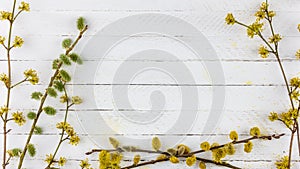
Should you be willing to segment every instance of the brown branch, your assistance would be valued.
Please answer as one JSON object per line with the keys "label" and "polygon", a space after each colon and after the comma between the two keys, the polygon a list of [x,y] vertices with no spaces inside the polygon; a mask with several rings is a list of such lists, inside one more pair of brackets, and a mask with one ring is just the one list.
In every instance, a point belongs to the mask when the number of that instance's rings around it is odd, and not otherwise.
{"label": "brown branch", "polygon": [[[129,152],[138,152],[149,153],[160,154],[164,154],[169,158],[153,160],[137,164],[133,164],[125,167],[120,168],[122,169],[127,169],[134,168],[142,166],[154,164],[160,162],[168,161],[170,156],[171,155],[167,152],[159,151],[147,150],[139,149],[135,149]],[[246,143],[252,140],[263,139],[271,140],[274,139],[278,139],[286,134],[280,134],[278,135],[274,134],[272,135],[262,136],[256,137],[256,136],[241,140],[231,142],[229,143],[236,144]],[[240,169],[240,168],[224,162],[219,163],[212,160],[197,157],[197,160],[202,161],[207,163],[211,163],[217,165],[235,169]],[[89,155],[94,153],[103,151],[112,152],[119,152],[121,153],[126,151],[121,148],[116,148],[118,149],[93,149],[85,154],[88,155]],[[197,154],[205,152],[204,150],[198,150],[186,154],[180,155],[176,155],[176,157],[181,158],[186,158],[191,156]],[[227,144],[223,144],[219,146],[213,147],[210,150],[221,148],[227,145],[228,143]]]}
{"label": "brown branch", "polygon": [[[10,102],[11,90],[10,86],[11,86],[12,73],[11,68],[11,60],[10,56],[11,44],[12,33],[13,27],[13,22],[14,22],[13,18],[15,14],[16,2],[16,0],[14,0],[12,10],[12,15],[11,13],[12,19],[11,17],[9,28],[8,43],[6,49],[7,53],[7,57],[8,75],[8,84],[5,84],[7,88],[6,107],[9,108]],[[2,165],[3,169],[5,169],[7,165],[8,165],[6,161],[7,141],[7,126],[8,112],[6,112],[4,116],[3,125],[3,146],[3,160]]]}
{"label": "brown branch", "polygon": [[[161,162],[165,162],[169,160],[169,158],[164,158],[166,159],[161,159],[153,160],[145,162],[144,162],[137,164],[133,164],[125,167],[121,167],[121,169],[128,169],[135,168],[143,166],[155,164]],[[240,168],[227,163],[223,162],[216,162],[212,160],[207,159],[198,157],[195,158],[199,161],[201,161],[207,163],[215,164],[216,165],[225,167],[235,169],[242,169]]]}
{"label": "brown branch", "polygon": [[[31,129],[27,138],[27,140],[22,152],[19,160],[18,169],[21,169],[24,159],[25,155],[27,151],[27,146],[30,142],[31,139],[34,132],[34,129],[41,114],[43,110],[43,106],[46,100],[47,96],[48,96],[47,91],[45,91],[41,99],[38,111],[37,112],[36,118],[35,118],[31,127]],[[74,48],[88,28],[87,24],[84,29],[80,31],[80,32],[77,38],[73,44],[72,43],[71,47],[66,50],[65,55],[68,55]],[[51,78],[49,84],[48,83],[48,88],[52,86],[55,79],[59,73],[59,71],[62,65],[62,63],[61,62],[58,66],[58,67]]]}

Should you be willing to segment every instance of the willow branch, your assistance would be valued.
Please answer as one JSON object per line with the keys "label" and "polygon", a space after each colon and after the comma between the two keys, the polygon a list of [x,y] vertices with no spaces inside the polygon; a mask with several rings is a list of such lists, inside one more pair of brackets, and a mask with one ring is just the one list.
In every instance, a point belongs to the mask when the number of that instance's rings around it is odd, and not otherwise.
{"label": "willow branch", "polygon": [[[164,158],[166,159],[161,159],[153,160],[145,162],[144,162],[137,164],[133,164],[125,167],[121,167],[121,169],[128,169],[135,168],[148,165],[156,164],[156,163],[169,161],[169,158]],[[225,167],[235,169],[242,169],[240,168],[227,163],[223,162],[219,163],[220,162],[215,162],[215,161],[203,158],[197,157],[195,158],[199,161],[201,161],[207,163],[215,164],[216,165]]]}
{"label": "willow branch", "polygon": [[[43,106],[46,100],[47,96],[48,96],[47,91],[45,91],[41,99],[40,104],[38,109],[36,118],[34,120],[26,142],[19,160],[18,169],[21,169],[24,159],[25,155],[27,151],[27,146],[30,142],[31,139],[34,132],[34,129],[36,125],[43,110]],[[81,31],[80,32],[74,43],[71,46],[71,47],[66,50],[65,55],[67,55],[72,51],[88,28],[87,24],[84,29]],[[62,65],[62,63],[60,63],[54,73],[50,80],[49,85],[48,83],[48,88],[52,86],[55,79],[59,73],[59,71]]]}
{"label": "willow branch", "polygon": [[[241,140],[231,142],[229,143],[237,144],[246,143],[252,140],[263,139],[263,140],[268,139],[266,140],[278,139],[286,134],[282,133],[282,134],[276,135],[276,134],[264,136],[258,136],[260,137],[255,136]],[[112,152],[127,152],[121,148],[116,148],[118,149],[92,149],[91,151],[84,153],[87,155],[91,155],[91,154],[103,151]],[[170,153],[162,151],[158,151],[139,149],[134,149],[129,152],[139,152],[148,153],[159,154],[163,154],[167,155]],[[178,157],[186,157],[205,152],[204,150],[197,150],[183,155]],[[228,143],[213,147],[209,150],[213,150],[216,149],[221,148],[227,145]]]}

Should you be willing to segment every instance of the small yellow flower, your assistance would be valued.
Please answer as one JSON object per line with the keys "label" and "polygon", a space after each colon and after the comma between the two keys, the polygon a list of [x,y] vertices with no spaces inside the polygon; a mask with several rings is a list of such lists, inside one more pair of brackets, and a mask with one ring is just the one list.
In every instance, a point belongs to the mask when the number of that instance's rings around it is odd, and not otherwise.
{"label": "small yellow flower", "polygon": [[0,73],[0,81],[4,82],[5,85],[8,86],[9,80],[8,76],[6,74],[2,73],[1,75]]}
{"label": "small yellow flower", "polygon": [[271,112],[269,116],[269,120],[272,121],[278,120],[278,114],[275,112]]}
{"label": "small yellow flower", "polygon": [[133,160],[133,164],[136,165],[140,162],[141,156],[139,155],[135,155]]}
{"label": "small yellow flower", "polygon": [[231,131],[229,135],[229,138],[234,141],[237,141],[238,139],[238,133],[235,131]]}
{"label": "small yellow flower", "polygon": [[292,126],[294,124],[294,120],[293,120],[291,115],[289,111],[288,112],[284,112],[280,114],[280,119],[288,126]]}
{"label": "small yellow flower", "polygon": [[296,53],[296,55],[295,53],[296,59],[300,59],[300,48]]}
{"label": "small yellow flower", "polygon": [[12,13],[10,12],[4,11],[0,11],[0,20],[11,20],[12,18]]}
{"label": "small yellow flower", "polygon": [[37,77],[31,77],[33,78],[29,79],[29,81],[32,85],[36,85],[39,81],[39,78]]}
{"label": "small yellow flower", "polygon": [[248,142],[244,144],[244,150],[246,153],[250,153],[251,152],[253,147],[253,143],[250,141],[248,141]]}
{"label": "small yellow flower", "polygon": [[22,47],[23,43],[24,45],[24,40],[20,37],[19,36],[15,36],[15,38],[13,44],[14,47],[18,47],[18,48]]}
{"label": "small yellow flower", "polygon": [[258,21],[265,18],[265,14],[267,14],[263,11],[257,11],[255,14],[256,18],[257,16],[257,21]]}
{"label": "small yellow flower", "polygon": [[70,126],[65,129],[65,130],[68,135],[71,136],[71,137],[76,135],[76,133],[73,127]]}
{"label": "small yellow flower", "polygon": [[269,38],[269,42],[272,43],[277,43],[282,39],[281,35],[277,34],[275,34],[275,35]]}
{"label": "small yellow flower", "polygon": [[300,78],[298,77],[293,77],[290,81],[291,86],[296,87],[300,87]]}
{"label": "small yellow flower", "polygon": [[47,153],[46,158],[47,159],[43,160],[49,164],[52,163],[53,159],[53,155],[51,154],[48,155]]}
{"label": "small yellow flower", "polygon": [[6,113],[8,112],[8,108],[5,106],[1,107],[0,108],[0,116],[1,116]]}
{"label": "small yellow flower", "polygon": [[269,56],[269,52],[265,46],[260,46],[259,50],[258,51],[258,52],[262,58],[267,58]]}
{"label": "small yellow flower", "polygon": [[56,128],[58,129],[62,129],[66,130],[70,125],[66,122],[60,122],[56,124]]}
{"label": "small yellow flower", "polygon": [[279,160],[275,162],[275,164],[277,168],[278,169],[288,169],[289,167],[289,157],[287,156],[282,157],[280,160]]}
{"label": "small yellow flower", "polygon": [[79,141],[80,143],[80,138],[76,135],[72,136],[71,135],[69,143],[72,145],[74,145],[74,146],[78,145]]}
{"label": "small yellow flower", "polygon": [[60,102],[62,103],[66,103],[68,101],[68,97],[66,95],[62,95],[60,98]]}
{"label": "small yellow flower", "polygon": [[290,116],[291,118],[296,119],[298,118],[298,109],[291,109],[293,108],[289,109],[289,111],[287,112]]}
{"label": "small yellow flower", "polygon": [[204,162],[200,162],[199,164],[199,168],[202,169],[206,169],[206,164]]}
{"label": "small yellow flower", "polygon": [[38,83],[39,82],[39,78],[36,71],[32,69],[27,69],[29,70],[24,71],[24,74],[27,79],[30,83],[34,85]]}
{"label": "small yellow flower", "polygon": [[298,24],[298,28],[297,26],[299,33],[300,31],[300,24]]}
{"label": "small yellow flower", "polygon": [[64,166],[66,162],[67,161],[65,157],[60,157],[58,161],[58,165],[60,166]]}
{"label": "small yellow flower", "polygon": [[275,16],[277,14],[273,11],[269,11],[268,14],[269,17],[271,18]]}
{"label": "small yellow flower", "polygon": [[30,78],[31,76],[35,76],[36,75],[36,71],[32,69],[27,69],[29,70],[25,70],[24,73],[24,74],[26,78]]}
{"label": "small yellow flower", "polygon": [[299,100],[300,92],[297,90],[293,90],[295,91],[292,91],[290,95],[292,99],[296,100],[297,102]]}
{"label": "small yellow flower", "polygon": [[25,115],[24,117],[23,112],[14,112],[12,115],[14,122],[20,126],[21,126],[26,122]]}
{"label": "small yellow flower", "polygon": [[260,130],[258,127],[254,127],[250,129],[250,135],[252,136],[256,136],[257,137],[261,135]]}
{"label": "small yellow flower", "polygon": [[204,142],[200,144],[200,148],[205,151],[206,151],[210,150],[210,146],[209,142]]}
{"label": "small yellow flower", "polygon": [[5,37],[1,36],[0,37],[0,44],[4,44],[5,40],[6,40]]}
{"label": "small yellow flower", "polygon": [[226,23],[229,25],[233,25],[236,21],[232,13],[228,13],[225,19]]}
{"label": "small yellow flower", "polygon": [[195,155],[193,155],[191,156],[187,158],[186,157],[186,162],[187,166],[191,166],[190,167],[194,165],[195,164],[197,160]]}
{"label": "small yellow flower", "polygon": [[72,99],[72,103],[77,104],[81,104],[82,103],[82,99],[78,96],[73,96]]}
{"label": "small yellow flower", "polygon": [[91,165],[88,160],[87,157],[85,160],[81,160],[80,163],[80,167],[84,169],[88,169]]}
{"label": "small yellow flower", "polygon": [[265,11],[268,9],[269,4],[265,2],[263,2],[260,7],[260,10]]}
{"label": "small yellow flower", "polygon": [[173,156],[171,156],[169,160],[170,162],[175,164],[178,163],[179,163],[179,159],[177,157]]}
{"label": "small yellow flower", "polygon": [[252,38],[256,35],[257,35],[263,30],[263,26],[264,24],[257,21],[255,22],[250,25],[249,26],[247,29],[247,33],[250,38]]}
{"label": "small yellow flower", "polygon": [[19,10],[21,10],[29,12],[30,11],[30,7],[28,3],[22,1],[19,7]]}

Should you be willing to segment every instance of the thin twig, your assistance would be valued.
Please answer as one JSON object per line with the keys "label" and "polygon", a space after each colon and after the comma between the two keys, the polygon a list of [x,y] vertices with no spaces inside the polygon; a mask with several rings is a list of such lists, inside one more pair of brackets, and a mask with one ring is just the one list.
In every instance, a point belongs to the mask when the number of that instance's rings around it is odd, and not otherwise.
{"label": "thin twig", "polygon": [[[65,130],[66,129],[62,128],[61,136],[58,143],[56,148],[53,154],[53,158],[52,159],[49,163],[45,169],[50,169],[52,164],[53,164],[55,157],[57,154],[59,149],[63,142],[67,140],[68,139],[64,138]],[[69,104],[69,99],[68,99],[66,101],[66,108],[64,118],[64,124],[66,124],[68,116],[69,110],[69,109],[72,105],[73,104]],[[67,90],[66,91],[65,85],[66,85],[64,82],[63,87],[64,95],[68,98]]]}
{"label": "thin twig", "polygon": [[21,81],[15,84],[10,86],[11,89],[27,81],[27,78],[26,78]]}

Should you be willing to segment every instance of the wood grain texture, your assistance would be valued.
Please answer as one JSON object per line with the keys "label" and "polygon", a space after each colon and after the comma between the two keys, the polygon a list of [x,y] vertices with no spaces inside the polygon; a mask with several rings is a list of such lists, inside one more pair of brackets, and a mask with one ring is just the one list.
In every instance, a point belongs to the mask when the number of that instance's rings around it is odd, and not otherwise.
{"label": "wood grain texture", "polygon": [[[82,96],[84,103],[71,109],[69,120],[81,137],[82,143],[77,148],[66,144],[58,154],[68,158],[66,169],[77,168],[80,160],[87,157],[83,154],[92,148],[109,147],[107,139],[110,135],[125,143],[135,144],[141,147],[150,148],[149,140],[154,136],[159,136],[163,141],[163,148],[170,146],[177,140],[190,145],[192,149],[198,149],[201,141],[227,143],[229,130],[236,130],[247,138],[249,127],[259,126],[264,134],[277,133],[289,133],[282,124],[268,122],[267,117],[270,111],[282,112],[288,108],[288,98],[275,58],[261,59],[257,53],[257,48],[261,44],[258,38],[248,39],[245,30],[239,27],[225,25],[224,18],[228,12],[232,12],[243,22],[250,23],[254,21],[253,14],[260,4],[261,0],[164,0],[95,0],[46,0],[38,1],[28,0],[31,4],[31,12],[21,15],[15,26],[14,34],[23,37],[25,41],[24,48],[12,51],[13,83],[23,79],[22,71],[32,67],[38,71],[41,79],[40,84],[34,87],[28,84],[22,85],[13,90],[12,111],[20,110],[26,113],[36,109],[38,103],[30,98],[32,91],[44,91],[51,72],[51,61],[62,53],[61,40],[65,38],[73,38],[77,35],[74,22],[78,16],[85,16],[89,25],[89,30],[75,50],[79,53],[85,50],[86,45],[106,27],[125,17],[149,13],[169,15],[185,21],[200,31],[212,46],[206,50],[211,50],[217,54],[217,58],[197,57],[174,39],[183,38],[189,43],[207,44],[198,40],[198,34],[187,32],[170,37],[158,34],[125,35],[121,33],[108,34],[105,38],[112,39],[117,37],[130,36],[127,40],[119,44],[105,57],[97,55],[83,55],[84,64],[77,67],[65,67],[75,77],[67,88],[72,94]],[[299,75],[300,62],[293,57],[299,47],[300,35],[296,28],[300,20],[300,0],[279,0],[271,2],[271,6],[276,12],[275,29],[283,35],[280,50],[288,78]],[[242,168],[256,169],[275,168],[274,162],[281,154],[287,154],[289,135],[285,135],[281,140],[256,142],[252,154],[243,154],[242,145],[238,147],[237,154],[225,159]],[[58,110],[57,116],[49,117],[43,114],[38,125],[44,129],[43,135],[35,135],[32,142],[37,146],[38,152],[35,158],[26,157],[24,165],[27,169],[39,169],[45,166],[44,155],[53,152],[53,146],[58,140],[59,132],[55,127],[56,123],[62,121],[64,108],[57,99],[49,98],[45,104],[55,106]],[[160,67],[172,66],[179,63],[185,66],[193,78],[193,82],[186,79],[179,68],[176,74],[165,74],[158,70],[139,73],[128,83],[116,79],[120,65],[127,64],[134,66],[149,65]],[[30,122],[21,127],[12,124],[8,127],[15,128],[9,135],[9,147],[23,147],[30,126]],[[178,57],[173,59],[165,58],[139,58],[131,59],[126,56],[148,48],[165,50]],[[195,115],[193,121],[187,121],[191,128],[187,131],[168,132],[182,115]],[[224,82],[214,82],[205,65],[215,65],[220,63],[223,70]],[[196,99],[192,97],[182,98],[182,91],[194,91],[196,89],[198,104],[191,108],[181,107],[185,99]],[[145,167],[140,169],[159,169],[166,168],[183,169],[188,168],[182,161],[178,166],[167,163]],[[124,91],[126,88],[128,104],[117,104],[118,100],[115,96],[117,91]],[[205,124],[213,112],[219,113],[213,128],[205,131]],[[214,94],[220,91],[224,92],[223,106],[212,107],[215,100]],[[0,72],[6,72],[6,62],[5,51],[0,48]],[[169,23],[169,21],[154,16],[143,22]],[[0,22],[0,35],[7,35],[8,26],[6,22]],[[0,0],[0,9],[11,9],[11,1]],[[0,84],[0,105],[4,104],[4,85]],[[294,150],[294,168],[300,168],[299,158]],[[97,155],[91,155],[93,166],[97,167]],[[130,164],[132,157],[126,154],[124,164]],[[16,169],[17,161],[13,160],[9,169]],[[150,156],[146,155],[143,160],[149,160]],[[208,168],[219,168],[209,164]],[[270,32],[264,32],[267,37]],[[208,158],[211,154],[204,154]],[[117,92],[117,96],[123,95]]]}

